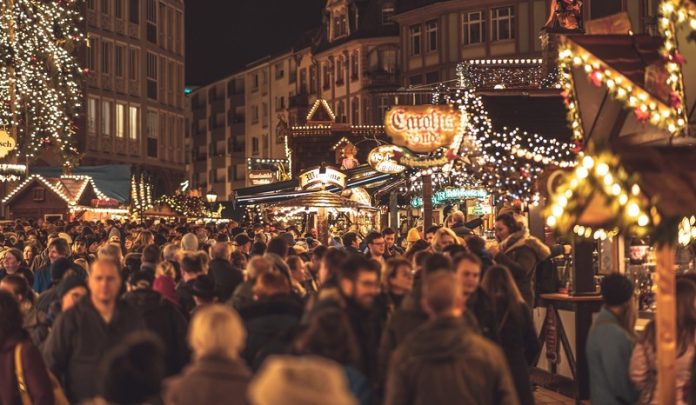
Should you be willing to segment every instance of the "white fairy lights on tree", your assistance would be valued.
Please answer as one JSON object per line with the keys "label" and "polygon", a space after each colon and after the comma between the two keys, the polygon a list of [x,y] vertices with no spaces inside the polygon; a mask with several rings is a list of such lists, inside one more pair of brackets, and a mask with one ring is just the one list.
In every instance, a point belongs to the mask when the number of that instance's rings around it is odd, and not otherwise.
{"label": "white fairy lights on tree", "polygon": [[63,158],[64,166],[68,169],[74,165],[78,155],[72,139],[76,131],[75,122],[82,105],[82,94],[79,81],[83,72],[74,54],[75,47],[87,41],[76,25],[82,20],[79,0],[3,0],[0,10],[0,128],[9,131],[16,137],[18,148],[16,154],[18,158],[30,161],[36,158],[42,149],[54,145],[58,147]]}

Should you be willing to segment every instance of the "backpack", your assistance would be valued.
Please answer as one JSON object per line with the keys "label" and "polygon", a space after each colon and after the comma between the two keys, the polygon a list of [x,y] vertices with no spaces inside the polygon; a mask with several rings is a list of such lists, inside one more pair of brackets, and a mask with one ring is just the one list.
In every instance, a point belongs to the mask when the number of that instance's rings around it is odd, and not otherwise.
{"label": "backpack", "polygon": [[551,257],[550,257],[538,263],[535,270],[536,273],[535,278],[535,290],[536,294],[556,293],[561,285],[560,279],[557,272],[556,265]]}

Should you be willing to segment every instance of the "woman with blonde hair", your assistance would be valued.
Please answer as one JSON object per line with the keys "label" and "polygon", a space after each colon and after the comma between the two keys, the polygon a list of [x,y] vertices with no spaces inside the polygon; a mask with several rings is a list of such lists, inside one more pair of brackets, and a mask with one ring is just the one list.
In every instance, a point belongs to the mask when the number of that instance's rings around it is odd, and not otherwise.
{"label": "woman with blonde hair", "polygon": [[140,232],[136,238],[133,242],[132,246],[128,251],[133,252],[142,253],[142,250],[147,246],[155,243],[155,239],[153,233],[149,231],[145,230]]}
{"label": "woman with blonde hair", "polygon": [[167,405],[186,404],[222,404],[239,405],[246,404],[247,388],[252,376],[251,372],[240,358],[239,353],[243,349],[246,338],[246,331],[239,315],[227,305],[211,304],[196,310],[189,328],[188,341],[193,353],[193,362],[179,375],[165,382],[164,401]]}
{"label": "woman with blonde hair", "polygon": [[442,227],[437,230],[434,235],[431,245],[431,249],[433,252],[442,253],[445,248],[450,245],[456,244],[460,244],[459,240],[457,236],[452,230],[448,228]]}
{"label": "woman with blonde hair", "polygon": [[533,405],[534,401],[530,386],[529,367],[533,361],[539,349],[531,314],[508,268],[504,266],[495,265],[487,269],[480,286],[490,299],[497,323],[497,332],[500,337],[500,344],[506,356],[515,385],[521,405]]}
{"label": "woman with blonde hair", "polygon": [[120,245],[116,243],[107,243],[98,248],[97,258],[110,260],[116,263],[119,269],[123,267],[124,263],[124,258],[122,250]]}

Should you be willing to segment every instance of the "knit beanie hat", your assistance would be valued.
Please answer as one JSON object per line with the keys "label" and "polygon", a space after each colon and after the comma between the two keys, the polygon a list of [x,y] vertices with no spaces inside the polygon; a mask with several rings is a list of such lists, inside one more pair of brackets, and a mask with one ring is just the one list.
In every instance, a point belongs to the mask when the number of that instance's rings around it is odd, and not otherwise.
{"label": "knit beanie hat", "polygon": [[87,291],[88,287],[83,277],[77,276],[69,276],[62,280],[58,285],[56,289],[57,298],[61,299],[70,291],[75,288],[80,287],[84,287]]}
{"label": "knit beanie hat", "polygon": [[344,372],[338,364],[327,359],[313,356],[296,357],[288,356],[272,356],[265,361],[261,369],[249,386],[249,397],[255,405],[273,405],[277,404],[292,405],[325,405],[329,397],[331,405],[354,405],[358,403],[349,390]]}
{"label": "knit beanie hat", "polygon": [[182,238],[181,242],[181,246],[182,250],[189,251],[197,251],[199,246],[199,242],[197,237],[195,234],[191,233],[186,233]]}
{"label": "knit beanie hat", "polygon": [[633,297],[634,289],[632,282],[626,277],[618,273],[613,273],[604,277],[604,278],[601,284],[601,294],[606,305],[611,306],[616,306],[624,304]]}

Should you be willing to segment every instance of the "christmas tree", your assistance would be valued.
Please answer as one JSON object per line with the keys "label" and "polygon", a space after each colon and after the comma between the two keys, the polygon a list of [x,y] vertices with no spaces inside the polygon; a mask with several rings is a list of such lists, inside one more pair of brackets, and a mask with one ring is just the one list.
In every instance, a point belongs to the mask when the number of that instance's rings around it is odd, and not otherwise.
{"label": "christmas tree", "polygon": [[0,129],[9,132],[17,141],[16,157],[19,162],[30,162],[38,156],[43,148],[55,146],[59,149],[66,169],[75,164],[77,153],[72,138],[76,131],[75,122],[82,105],[81,79],[82,71],[73,51],[86,40],[77,25],[82,19],[78,0],[2,0],[0,7]]}

